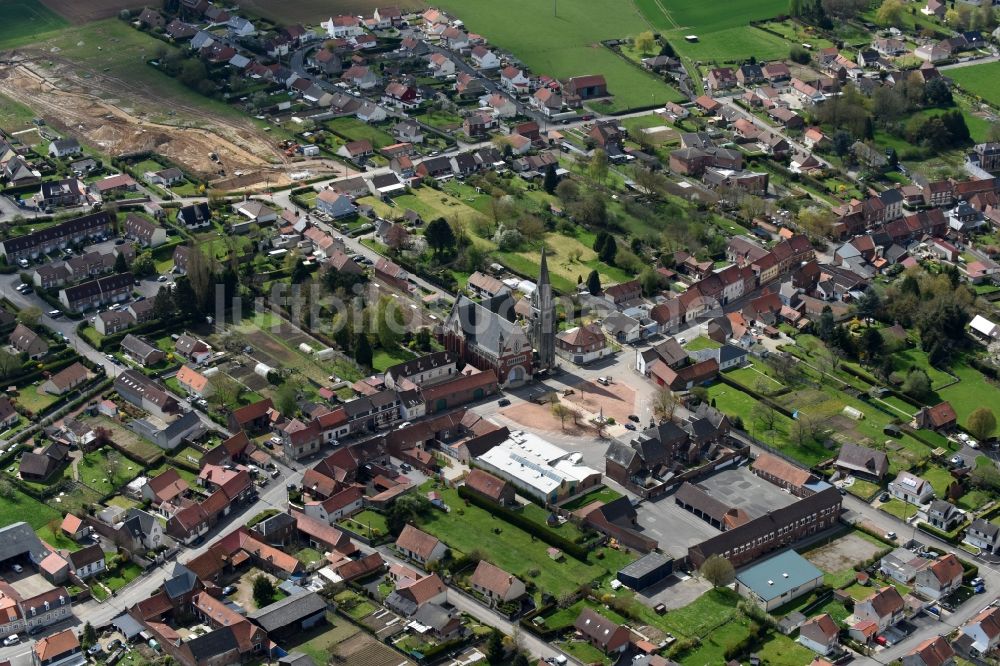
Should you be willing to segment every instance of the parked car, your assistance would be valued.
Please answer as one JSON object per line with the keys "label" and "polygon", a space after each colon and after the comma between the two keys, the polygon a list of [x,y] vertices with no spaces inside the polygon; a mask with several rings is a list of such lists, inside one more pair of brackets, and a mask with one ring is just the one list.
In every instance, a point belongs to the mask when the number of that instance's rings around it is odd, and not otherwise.
{"label": "parked car", "polygon": [[61,317],[63,314],[60,310],[52,310],[47,313],[49,317],[53,319],[57,319]]}
{"label": "parked car", "polygon": [[498,401],[498,406],[503,407],[510,406],[511,402],[508,398],[503,398]]}
{"label": "parked car", "polygon": [[628,420],[635,422],[635,423],[639,423],[640,421],[639,417],[634,414],[632,414],[628,416]]}
{"label": "parked car", "polygon": [[634,431],[638,428],[632,423],[625,423],[624,426],[627,430]]}
{"label": "parked car", "polygon": [[20,642],[20,638],[17,634],[13,634],[3,639],[3,646],[11,646],[16,644]]}
{"label": "parked car", "polygon": [[23,567],[19,564],[14,564],[13,563],[12,568],[16,573],[22,573],[23,571]]}
{"label": "parked car", "polygon": [[99,654],[103,652],[103,649],[100,644],[95,644],[88,648],[86,653],[90,656],[94,656]]}
{"label": "parked car", "polygon": [[224,588],[222,592],[224,596],[227,596],[232,594],[236,591],[236,587],[234,586],[230,585],[225,587]]}
{"label": "parked car", "polygon": [[896,533],[893,530],[885,534],[885,539],[891,541],[895,541],[897,537]]}

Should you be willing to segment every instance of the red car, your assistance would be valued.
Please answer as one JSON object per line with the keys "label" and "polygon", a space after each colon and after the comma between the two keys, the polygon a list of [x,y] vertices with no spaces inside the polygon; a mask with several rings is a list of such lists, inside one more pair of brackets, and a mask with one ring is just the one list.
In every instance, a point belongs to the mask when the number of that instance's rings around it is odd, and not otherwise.
{"label": "red car", "polygon": [[887,644],[887,640],[882,636],[877,636],[875,640],[879,645],[886,646]]}

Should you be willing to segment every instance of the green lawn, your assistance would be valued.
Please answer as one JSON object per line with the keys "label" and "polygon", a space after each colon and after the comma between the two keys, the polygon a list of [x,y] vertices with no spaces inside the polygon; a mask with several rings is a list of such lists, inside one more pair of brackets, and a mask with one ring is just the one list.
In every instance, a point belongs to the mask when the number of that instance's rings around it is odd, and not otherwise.
{"label": "green lawn", "polygon": [[947,497],[947,489],[955,480],[948,470],[942,467],[935,465],[931,465],[919,475],[930,483],[934,490],[937,498],[943,498]]}
{"label": "green lawn", "polygon": [[665,623],[675,635],[686,637],[702,636],[710,629],[721,624],[736,614],[736,606],[740,598],[734,591],[727,588],[716,588],[708,591],[689,605],[679,609],[668,612],[664,617]]}
{"label": "green lawn", "polygon": [[559,644],[561,648],[582,663],[587,664],[609,664],[610,660],[599,650],[586,641],[580,640],[569,640]]}
{"label": "green lawn", "polygon": [[[4,95],[0,95],[0,125],[6,130],[12,132],[17,131],[26,126],[30,126],[32,121],[37,115],[29,108]],[[5,6],[0,3],[0,7]]]}
{"label": "green lawn", "polygon": [[527,582],[533,581],[538,589],[557,596],[575,590],[582,584],[607,577],[611,573],[616,572],[636,556],[609,549],[602,549],[603,559],[599,559],[594,552],[587,563],[568,556],[556,563],[547,556],[548,545],[509,523],[472,504],[468,507],[453,488],[437,489],[444,501],[453,509],[448,513],[435,510],[419,520],[420,528],[436,536],[454,550],[464,553],[479,551],[492,563]]}
{"label": "green lawn", "polygon": [[120,568],[117,574],[102,579],[102,582],[109,588],[114,591],[118,591],[124,587],[130,582],[142,574],[142,569],[137,565],[131,562],[128,562]]}
{"label": "green lawn", "polygon": [[365,509],[351,517],[343,519],[341,522],[346,524],[352,530],[366,537],[370,528],[374,534],[379,534],[383,535],[387,533],[388,529],[385,516],[369,509]]}
{"label": "green lawn", "polygon": [[[579,278],[586,279],[591,270],[597,270],[600,276],[601,284],[607,286],[631,280],[635,277],[625,270],[599,261],[596,252],[592,249],[595,238],[593,234],[579,228],[575,236],[571,236],[556,232],[547,233],[544,239],[547,255],[547,261],[554,289],[563,293],[573,293]],[[507,265],[514,271],[527,275],[532,279],[536,279],[541,258],[541,245],[516,252],[497,252],[496,256],[500,263]]]}
{"label": "green lawn", "polygon": [[19,404],[26,409],[37,415],[43,412],[60,397],[40,390],[41,382],[39,382],[35,385],[30,385],[19,389],[15,402]]}
{"label": "green lawn", "polygon": [[516,54],[535,73],[561,78],[575,75],[602,74],[606,77],[609,91],[615,96],[613,106],[617,109],[658,104],[679,98],[679,92],[600,45],[601,40],[629,37],[650,28],[633,4],[611,0],[583,0],[559,4],[553,13],[554,5],[528,0],[511,0],[501,3],[484,0],[447,0],[439,5],[464,21],[467,28],[485,36],[497,46]]}
{"label": "green lawn", "polygon": [[770,639],[763,644],[758,652],[762,662],[771,666],[799,666],[810,663],[815,656],[811,650],[788,637],[775,632]]}
{"label": "green lawn", "polygon": [[957,68],[949,71],[949,78],[969,92],[982,98],[994,106],[1000,106],[1000,91],[996,84],[1000,77],[1000,62],[989,63]]}
{"label": "green lawn", "polygon": [[338,645],[360,632],[360,628],[341,618],[328,613],[327,618],[329,622],[305,632],[297,632],[285,647],[289,651],[300,651],[311,657],[316,664],[330,664]]}
{"label": "green lawn", "polygon": [[951,375],[930,365],[926,352],[914,348],[900,351],[892,355],[894,371],[904,373],[913,368],[921,369],[926,372],[931,382],[931,387],[934,391],[955,381]]}
{"label": "green lawn", "polygon": [[401,347],[394,350],[387,350],[380,348],[374,351],[372,363],[373,369],[378,372],[384,372],[387,368],[397,364],[402,363],[414,357],[414,355]]}
{"label": "green lawn", "polygon": [[949,401],[956,411],[960,423],[964,425],[970,413],[978,407],[984,405],[1000,405],[1000,388],[988,381],[983,375],[973,368],[963,363],[959,363],[952,367],[952,373],[958,377],[960,381],[938,392],[940,399]]}
{"label": "green lawn", "polygon": [[881,509],[902,520],[905,520],[914,516],[919,509],[914,504],[905,502],[894,497],[888,501],[879,505]]}
{"label": "green lawn", "polygon": [[[138,476],[141,471],[136,464],[126,458],[121,454],[107,447],[85,454],[77,464],[77,468],[80,482],[105,495],[125,485]],[[109,456],[117,462],[109,465]]]}
{"label": "green lawn", "polygon": [[[744,367],[732,370],[727,370],[725,373],[728,378],[738,383],[742,386],[758,391],[763,387],[765,395],[769,395],[783,388],[782,384],[759,369],[755,365],[751,364]],[[704,338],[697,338],[700,340]]]}
{"label": "green lawn", "polygon": [[721,344],[705,336],[700,336],[689,341],[684,347],[687,351],[698,351],[706,349],[716,349],[721,348]]}
{"label": "green lawn", "polygon": [[324,557],[322,553],[312,548],[303,548],[296,553],[295,556],[302,564],[307,566],[319,562],[323,561]]}
{"label": "green lawn", "polygon": [[[684,0],[665,2],[661,0],[636,0],[637,5],[649,22],[667,38],[679,54],[696,60],[729,62],[752,56],[762,59],[787,57],[791,42],[777,36],[749,26],[749,21],[774,17],[787,11],[787,4],[779,0],[754,0],[749,3],[741,3],[736,0],[723,0],[713,3]],[[693,34],[698,36],[698,42],[687,42],[684,37]]]}
{"label": "green lawn", "polygon": [[377,126],[370,125],[354,117],[342,117],[325,122],[326,127],[351,140],[360,140],[368,139],[376,150],[399,142],[395,138]]}
{"label": "green lawn", "polygon": [[747,636],[749,632],[749,620],[743,616],[738,616],[720,626],[715,628],[701,639],[698,647],[687,652],[680,658],[680,663],[702,666],[706,666],[726,663],[724,656],[727,649]]}
{"label": "green lawn", "polygon": [[49,34],[59,30],[69,25],[67,21],[49,9],[37,0],[0,0],[0,14],[3,18],[0,28],[0,48],[8,49],[37,41],[44,38]]}
{"label": "green lawn", "polygon": [[622,495],[610,488],[604,487],[590,492],[562,505],[561,508],[571,511],[576,510],[596,501],[607,503],[622,497]]}

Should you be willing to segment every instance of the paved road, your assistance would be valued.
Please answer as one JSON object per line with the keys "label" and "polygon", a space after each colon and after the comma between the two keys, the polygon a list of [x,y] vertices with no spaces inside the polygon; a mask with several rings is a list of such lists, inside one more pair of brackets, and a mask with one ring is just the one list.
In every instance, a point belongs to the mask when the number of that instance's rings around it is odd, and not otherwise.
{"label": "paved road", "polygon": [[[70,626],[80,625],[84,622],[89,622],[96,627],[104,625],[120,615],[129,607],[149,597],[155,589],[161,586],[173,568],[175,562],[168,562],[151,570],[105,602],[89,601],[74,606],[75,624]],[[185,562],[205,552],[218,536],[244,524],[259,513],[268,509],[277,509],[283,512],[287,507],[286,483],[299,484],[304,472],[300,469],[291,469],[274,460],[282,475],[268,484],[255,503],[233,514],[225,521],[215,527],[200,546],[182,550],[178,560]],[[22,653],[33,645],[35,638],[9,648],[0,648],[0,661]],[[65,628],[65,623],[51,629],[46,633],[51,633],[57,628]]]}
{"label": "paved road", "polygon": [[983,58],[970,60],[967,61],[954,63],[937,67],[937,69],[943,71],[990,63],[1000,61],[1000,55],[994,55]]}

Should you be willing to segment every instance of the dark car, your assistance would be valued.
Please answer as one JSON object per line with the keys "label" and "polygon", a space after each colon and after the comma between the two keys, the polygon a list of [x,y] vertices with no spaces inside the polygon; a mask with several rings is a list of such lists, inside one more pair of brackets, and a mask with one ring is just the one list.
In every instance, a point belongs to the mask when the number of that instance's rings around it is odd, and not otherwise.
{"label": "dark car", "polygon": [[634,431],[638,428],[632,423],[625,423],[624,426],[627,430]]}
{"label": "dark car", "polygon": [[122,245],[126,242],[124,238],[119,238],[115,240],[115,245]]}
{"label": "dark car", "polygon": [[628,416],[628,420],[632,421],[636,423],[639,423],[640,421],[639,417],[636,415],[632,414]]}
{"label": "dark car", "polygon": [[498,401],[498,405],[501,407],[505,407],[510,405],[511,404],[510,400],[506,398],[503,398]]}

